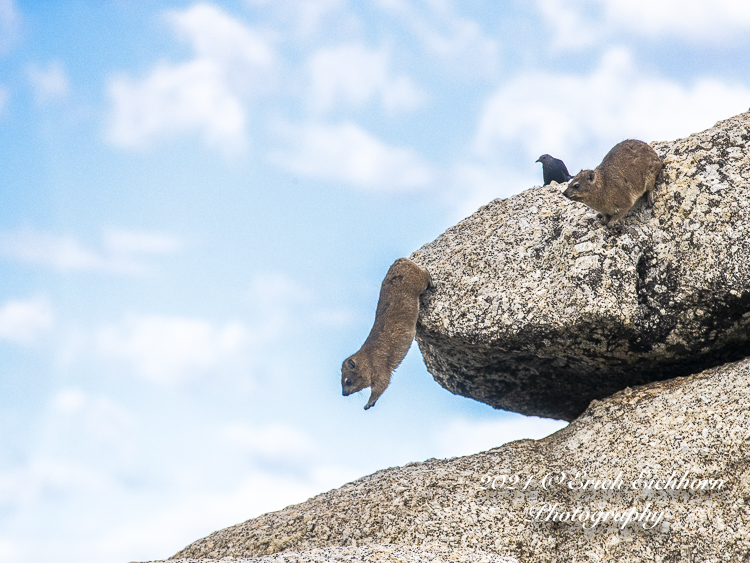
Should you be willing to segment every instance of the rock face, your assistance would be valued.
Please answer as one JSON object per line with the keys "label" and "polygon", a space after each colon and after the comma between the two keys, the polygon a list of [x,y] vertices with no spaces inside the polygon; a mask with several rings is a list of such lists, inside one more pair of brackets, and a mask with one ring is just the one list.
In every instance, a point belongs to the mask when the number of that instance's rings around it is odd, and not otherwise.
{"label": "rock face", "polygon": [[427,367],[439,384],[451,391],[505,410],[572,421],[594,399],[602,398],[626,387],[690,374],[750,355],[750,113],[745,113],[685,139],[652,144],[665,165],[654,190],[654,208],[641,201],[623,219],[622,234],[605,227],[590,208],[563,198],[559,185],[537,187],[505,200],[495,200],[412,255],[411,259],[428,269],[435,287],[424,295],[416,336]]}
{"label": "rock face", "polygon": [[593,402],[580,418],[546,439],[517,441],[480,454],[446,460],[433,460],[381,471],[304,502],[215,533],[185,548],[175,558],[252,557],[288,551],[288,561],[310,561],[308,550],[333,547],[396,544],[441,553],[455,549],[457,557],[468,549],[536,563],[610,561],[624,562],[723,561],[748,561],[750,550],[750,359],[690,376],[624,390],[607,399]]}

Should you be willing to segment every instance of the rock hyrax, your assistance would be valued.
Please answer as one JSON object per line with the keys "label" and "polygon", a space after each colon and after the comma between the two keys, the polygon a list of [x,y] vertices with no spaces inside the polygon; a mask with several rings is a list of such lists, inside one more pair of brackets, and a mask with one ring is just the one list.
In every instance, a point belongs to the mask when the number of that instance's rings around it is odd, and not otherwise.
{"label": "rock hyrax", "polygon": [[392,371],[399,365],[407,353],[415,336],[419,307],[419,296],[429,285],[430,277],[427,271],[410,260],[402,258],[395,261],[388,271],[382,283],[374,324],[369,335],[360,350],[345,360],[342,366],[342,394],[346,396],[371,386],[371,395],[364,409],[371,408],[390,383]]}
{"label": "rock hyrax", "polygon": [[647,193],[649,205],[653,205],[653,190],[656,179],[662,167],[662,163],[656,152],[647,143],[637,140],[626,140],[612,147],[596,170],[582,170],[569,183],[563,195],[572,200],[582,202],[602,214],[605,224],[612,225],[626,214],[643,194]]}

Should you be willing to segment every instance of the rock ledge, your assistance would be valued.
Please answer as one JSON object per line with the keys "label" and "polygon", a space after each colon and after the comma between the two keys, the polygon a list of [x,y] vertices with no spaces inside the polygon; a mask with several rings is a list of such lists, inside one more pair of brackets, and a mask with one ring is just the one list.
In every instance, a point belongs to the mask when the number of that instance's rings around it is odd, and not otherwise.
{"label": "rock ledge", "polygon": [[504,200],[495,200],[411,255],[411,259],[429,270],[435,287],[424,294],[416,335],[427,367],[437,382],[450,391],[511,412],[570,420],[580,415],[592,399],[604,398],[626,387],[686,375],[750,356],[750,112],[718,123],[714,128],[677,141],[652,144],[665,165],[656,185],[654,208],[640,201],[623,219],[622,234],[605,227],[590,208],[563,198],[558,184],[534,188]]}

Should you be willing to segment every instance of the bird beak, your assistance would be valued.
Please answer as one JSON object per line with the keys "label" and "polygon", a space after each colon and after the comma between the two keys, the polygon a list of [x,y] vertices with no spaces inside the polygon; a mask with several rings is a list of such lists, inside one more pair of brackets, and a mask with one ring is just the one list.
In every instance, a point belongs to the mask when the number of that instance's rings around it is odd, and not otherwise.
{"label": "bird beak", "polygon": [[538,159],[534,162],[540,162],[540,160]]}

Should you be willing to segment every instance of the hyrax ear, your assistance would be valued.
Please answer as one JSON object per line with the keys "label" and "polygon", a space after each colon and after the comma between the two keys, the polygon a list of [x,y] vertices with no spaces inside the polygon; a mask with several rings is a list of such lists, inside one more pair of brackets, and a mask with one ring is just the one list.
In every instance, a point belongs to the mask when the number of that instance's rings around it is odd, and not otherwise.
{"label": "hyrax ear", "polygon": [[588,174],[588,180],[592,182],[594,181],[595,172],[592,169]]}
{"label": "hyrax ear", "polygon": [[355,369],[356,367],[356,365],[353,359],[349,358],[347,361],[347,365],[349,369]]}

